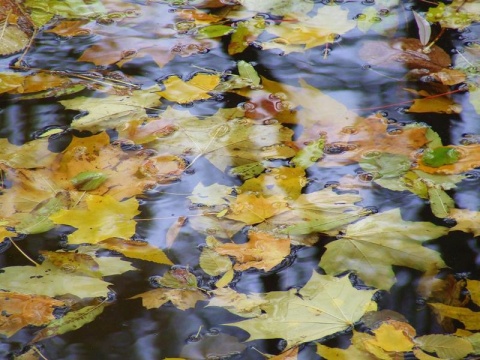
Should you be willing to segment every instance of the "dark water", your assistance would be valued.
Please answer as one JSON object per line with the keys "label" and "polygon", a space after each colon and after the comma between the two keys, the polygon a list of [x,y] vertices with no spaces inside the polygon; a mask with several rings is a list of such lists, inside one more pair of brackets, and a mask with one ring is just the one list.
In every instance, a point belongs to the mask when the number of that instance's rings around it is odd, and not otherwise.
{"label": "dark water", "polygon": [[[238,59],[253,62],[259,74],[269,79],[295,86],[301,78],[364,117],[380,109],[394,123],[424,122],[442,137],[444,144],[460,145],[465,133],[480,134],[480,118],[464,93],[453,94],[452,98],[464,108],[461,114],[410,114],[405,112],[406,105],[393,105],[410,99],[400,89],[417,85],[400,80],[404,73],[369,68],[357,54],[363,42],[382,38],[376,33],[353,30],[343,35],[327,48],[319,46],[300,53],[282,54],[277,50],[262,50],[251,45],[241,54],[230,56],[226,52],[229,36],[218,39],[220,45],[203,54],[175,58],[161,68],[148,56],[137,58],[118,69],[145,88],[175,73],[187,77],[199,70],[191,65],[220,72],[235,71]],[[218,343],[225,343],[224,335],[235,336],[240,343],[248,338],[248,334],[238,328],[221,325],[243,319],[217,307],[205,307],[206,302],[198,302],[196,308],[182,311],[169,304],[153,311],[143,308],[139,299],[128,299],[151,288],[148,278],[164,274],[170,267],[134,259],[131,264],[139,270],[107,278],[115,292],[115,299],[96,320],[77,330],[41,342],[38,347],[48,359],[160,359],[179,356],[185,346],[198,348],[187,353],[192,359],[203,358],[199,344],[218,338]],[[165,233],[178,217],[190,214],[188,196],[199,182],[205,184],[241,185],[241,181],[221,172],[201,157],[190,174],[184,174],[178,182],[157,189],[141,198],[141,213],[138,218],[153,220],[137,222],[137,236],[156,246],[166,248]],[[68,126],[77,112],[67,111],[53,98],[39,100],[17,101],[14,96],[4,95],[0,100],[0,136],[19,146],[33,139],[33,134],[51,125]],[[252,270],[237,274],[233,284],[240,293],[279,291],[302,286],[307,282],[325,250],[324,245],[333,240],[323,236],[313,247],[294,247],[291,254],[279,267],[268,273]],[[50,70],[86,72],[96,69],[93,63],[76,61],[84,51],[98,41],[99,34],[66,39],[41,30],[25,60],[29,67]],[[416,286],[421,273],[411,269],[395,267],[397,282],[389,292],[383,292],[379,300],[380,308],[395,310],[404,315],[419,335],[443,332],[426,305],[419,304]],[[425,245],[440,252],[452,273],[469,273],[471,279],[480,279],[480,243],[470,233],[454,232]],[[430,221],[443,226],[442,220],[433,217],[426,202],[414,195],[390,191],[367,182],[360,192],[365,207],[374,207],[380,212],[399,207],[405,220]],[[210,279],[199,267],[198,260],[205,238],[187,224],[181,230],[172,248],[165,252],[174,264],[186,266],[197,276],[201,286],[208,288]],[[158,2],[131,1],[141,8],[151,12],[150,22],[134,29],[123,23],[115,25],[118,36],[134,35],[147,37],[158,24],[174,23],[172,10],[181,8]],[[312,167],[308,169],[309,184],[303,191],[312,192],[336,183],[345,175],[357,176],[360,167],[355,164],[342,167]],[[461,182],[455,190],[450,192],[458,207],[478,211],[480,207],[479,186],[480,172],[472,169],[470,178]],[[410,10],[425,11],[429,5],[421,1],[398,1],[399,25],[393,37],[418,37],[416,27],[411,16]],[[27,236],[18,243],[34,259],[40,250],[58,250],[61,231],[52,230],[47,233]],[[438,44],[450,55],[464,48],[466,41],[478,41],[479,25],[471,25],[467,35],[449,29]],[[221,98],[195,103],[188,109],[195,115],[209,115],[224,107],[231,108],[245,101],[243,97],[225,93]],[[12,337],[0,339],[0,358],[8,358],[21,352],[28,344],[37,328],[24,328]],[[240,355],[232,355],[229,359],[264,359],[260,352],[278,354],[284,345],[280,340],[259,340],[246,343],[247,347]],[[0,254],[0,267],[30,265],[28,261],[12,247]],[[372,4],[367,1],[335,1],[349,10],[350,19]],[[347,347],[349,342],[347,333],[324,343],[332,346]],[[314,345],[306,344],[300,353],[300,359],[316,358]],[[69,134],[51,142],[58,152],[68,144]],[[18,54],[0,59],[0,66],[5,69],[18,58]],[[164,100],[162,109],[169,105],[181,110],[185,107]],[[80,94],[62,97],[66,99],[79,95],[90,96],[95,92],[86,90]],[[239,346],[229,341],[225,354]],[[237,235],[238,241],[246,241],[245,232]],[[200,343],[195,336],[198,332],[201,336]],[[316,7],[325,5],[318,1]]]}

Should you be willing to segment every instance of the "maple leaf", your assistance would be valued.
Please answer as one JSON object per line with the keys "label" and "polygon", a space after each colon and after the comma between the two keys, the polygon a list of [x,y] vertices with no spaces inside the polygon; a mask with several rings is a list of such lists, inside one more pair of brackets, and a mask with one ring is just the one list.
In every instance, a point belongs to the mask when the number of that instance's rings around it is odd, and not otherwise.
{"label": "maple leaf", "polygon": [[326,245],[327,250],[320,262],[320,266],[328,273],[336,274],[349,270],[356,271],[364,282],[377,288],[388,290],[395,282],[395,278],[392,265],[404,266],[424,271],[433,266],[438,269],[446,266],[438,253],[420,245],[425,241],[437,238],[446,234],[449,229],[426,222],[417,222],[403,221],[399,209],[394,209],[389,211],[372,215],[353,224],[347,226],[341,238]]}
{"label": "maple leaf", "polygon": [[248,235],[249,241],[244,244],[234,244],[228,243],[215,246],[213,250],[219,254],[232,256],[236,259],[235,270],[240,271],[246,270],[252,267],[266,271],[269,271],[280,263],[286,257],[290,254],[290,240],[278,238],[269,234],[260,232],[254,232],[250,231]]}
{"label": "maple leaf", "polygon": [[[419,162],[417,169],[430,174],[443,174],[447,175],[452,174],[459,174],[480,166],[480,160],[479,153],[480,145],[476,144],[462,146],[464,145],[454,146],[450,145],[444,148],[453,149],[458,152],[458,156],[457,161],[452,162],[452,161],[440,163],[440,166],[429,166],[422,158]],[[447,160],[446,154],[439,159]]]}
{"label": "maple leaf", "polygon": [[[122,151],[122,143],[110,144],[110,139],[107,133],[103,132],[96,135],[84,138],[74,136],[68,147],[57,157],[56,161],[51,167],[51,172],[48,176],[54,179],[56,185],[67,190],[88,190],[90,194],[99,195],[107,194],[118,199],[129,197],[140,194],[145,190],[161,183],[167,183],[175,180],[182,174],[186,164],[184,160],[176,156],[164,155],[154,156],[150,153],[142,151]],[[93,175],[101,175],[104,181],[91,188],[82,188],[86,182],[80,182],[76,185],[74,180],[88,174]],[[90,184],[96,184],[93,180]]]}
{"label": "maple leaf", "polygon": [[451,335],[437,334],[433,334],[431,335],[426,335],[415,338],[415,344],[428,353],[436,353],[440,358],[457,359],[465,359],[466,356],[474,351],[472,344],[467,339]]}
{"label": "maple leaf", "polygon": [[333,42],[335,35],[342,35],[355,27],[355,21],[348,19],[348,11],[343,9],[339,6],[324,6],[318,10],[316,15],[312,17],[297,15],[290,16],[289,21],[283,21],[278,25],[270,26],[265,30],[277,36],[287,43],[295,45],[305,45],[305,50],[328,43]]}
{"label": "maple leaf", "polygon": [[287,349],[303,343],[325,337],[347,329],[354,325],[366,311],[377,308],[375,303],[371,299],[376,290],[357,290],[352,286],[348,277],[337,278],[326,275],[321,275],[314,272],[310,279],[298,293],[294,289],[287,291],[275,291],[263,294],[262,298],[268,302],[260,306],[264,313],[251,319],[225,325],[238,327],[250,333],[249,341],[260,339],[270,339],[281,338],[287,340]]}
{"label": "maple leaf", "polygon": [[292,157],[296,151],[285,144],[293,136],[293,131],[278,124],[258,124],[248,119],[242,118],[229,120],[220,112],[215,115],[202,120],[179,111],[167,111],[163,116],[167,119],[174,117],[175,121],[165,123],[171,127],[168,135],[148,145],[161,152],[176,154],[203,156],[223,172],[230,166],[237,166],[251,163],[266,159],[284,159]]}
{"label": "maple leaf", "polygon": [[155,91],[161,90],[158,86],[153,86],[143,90],[133,90],[131,95],[122,96],[116,95],[110,95],[106,97],[99,98],[85,97],[78,97],[73,99],[59,101],[67,109],[79,110],[89,112],[86,115],[75,118],[71,125],[72,128],[80,130],[87,130],[96,132],[117,127],[131,120],[147,118],[146,108],[158,107],[161,103],[157,95],[155,95]]}
{"label": "maple leaf", "polygon": [[320,191],[300,195],[295,201],[288,201],[289,211],[276,215],[269,219],[269,223],[273,224],[280,228],[282,233],[294,235],[300,235],[309,234],[313,232],[326,232],[352,222],[367,214],[362,207],[353,204],[362,200],[360,196],[353,194],[338,194],[329,187]]}
{"label": "maple leaf", "polygon": [[9,337],[13,335],[22,328],[29,325],[38,326],[44,325],[55,319],[53,312],[56,307],[64,306],[63,302],[46,296],[38,295],[29,295],[13,292],[0,291],[0,307],[2,311],[0,314],[0,333]]}
{"label": "maple leaf", "polygon": [[193,101],[209,99],[212,96],[207,93],[214,89],[220,82],[220,76],[216,74],[207,74],[199,73],[194,75],[191,79],[185,82],[177,76],[171,76],[162,82],[166,89],[156,93],[168,100],[177,102],[181,104],[189,103]]}
{"label": "maple leaf", "polygon": [[240,293],[230,288],[222,288],[213,290],[214,297],[210,299],[208,306],[215,306],[224,308],[234,314],[244,317],[259,317],[262,313],[262,306],[268,306],[268,300],[262,298],[262,294],[246,294]]}
{"label": "maple leaf", "polygon": [[113,237],[119,237],[128,238],[134,235],[136,223],[132,218],[140,213],[138,209],[139,204],[136,199],[132,198],[122,202],[116,200],[110,196],[87,195],[86,200],[87,209],[79,209],[61,210],[49,218],[57,224],[61,224],[70,225],[79,229],[68,236],[69,243],[73,244],[90,243],[94,244],[106,239]]}
{"label": "maple leaf", "polygon": [[192,203],[197,204],[201,204],[206,206],[225,205],[229,203],[229,200],[233,198],[232,194],[233,188],[225,185],[217,184],[213,184],[205,187],[201,181],[192,191],[192,195],[187,197]]}
{"label": "maple leaf", "polygon": [[227,218],[243,222],[248,225],[259,223],[275,215],[288,210],[286,201],[284,196],[275,195],[275,196],[266,197],[252,193],[240,193],[235,200],[231,202],[229,213],[226,216]]}
{"label": "maple leaf", "polygon": [[255,178],[246,180],[242,185],[237,188],[237,192],[256,192],[261,194],[266,197],[274,195],[282,195],[286,198],[295,200],[300,196],[301,190],[307,183],[304,169],[300,168],[282,167],[275,167],[268,170],[264,173]]}

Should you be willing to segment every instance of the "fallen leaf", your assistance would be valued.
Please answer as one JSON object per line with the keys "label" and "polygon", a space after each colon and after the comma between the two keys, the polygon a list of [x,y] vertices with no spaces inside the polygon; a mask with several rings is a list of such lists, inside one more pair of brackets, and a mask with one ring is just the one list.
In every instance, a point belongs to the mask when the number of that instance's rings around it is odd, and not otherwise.
{"label": "fallen leaf", "polygon": [[457,162],[443,164],[439,166],[428,166],[421,158],[416,169],[420,170],[427,173],[434,174],[443,174],[447,175],[452,174],[459,174],[480,166],[480,160],[479,153],[480,145],[476,144],[470,145],[463,145],[455,146],[449,145],[444,148],[455,149],[459,154]]}
{"label": "fallen leaf", "polygon": [[266,30],[280,38],[288,44],[299,45],[305,45],[305,50],[328,43],[333,42],[336,35],[341,35],[356,27],[356,22],[348,18],[348,11],[343,9],[339,6],[325,6],[319,8],[315,16],[310,17],[298,14],[290,15],[288,21],[283,20],[280,24],[267,27]]}
{"label": "fallen leaf", "polygon": [[434,334],[430,335],[426,335],[415,338],[415,344],[428,353],[434,353],[441,358],[456,359],[463,359],[474,350],[471,343],[466,339],[450,335],[438,334]]}
{"label": "fallen leaf", "polygon": [[405,266],[421,271],[426,271],[430,266],[440,269],[446,266],[438,252],[422,246],[423,242],[446,235],[449,229],[445,227],[437,226],[428,222],[418,222],[404,221],[398,208],[386,212],[374,214],[346,227],[344,234],[337,240],[333,241],[326,245],[327,251],[321,258],[320,265],[328,274],[338,274],[348,270],[357,272],[359,276],[366,284],[387,290],[395,283],[395,276],[391,265]]}
{"label": "fallen leaf", "polygon": [[147,243],[148,242],[131,240],[113,237],[101,241],[97,244],[103,248],[111,250],[116,251],[122,254],[127,257],[132,258],[158,263],[160,264],[173,265],[173,264],[162,250]]}
{"label": "fallen leaf", "polygon": [[171,76],[162,82],[165,87],[165,90],[157,91],[157,94],[167,99],[167,100],[176,102],[183,104],[198,100],[206,100],[212,96],[207,93],[214,89],[220,82],[220,76],[216,74],[208,74],[198,73],[189,80],[185,82],[180,78],[176,76]]}
{"label": "fallen leaf", "polygon": [[56,307],[60,307],[65,304],[61,301],[45,296],[35,294],[29,295],[13,292],[0,291],[0,307],[2,310],[0,314],[0,334],[10,337],[24,327],[29,326],[40,326],[45,325],[55,319],[53,312]]}
{"label": "fallen leaf", "polygon": [[47,327],[36,333],[36,334],[32,341],[33,343],[76,330],[93,321],[103,312],[105,306],[103,303],[98,305],[90,306],[86,306],[78,310],[69,312],[64,316],[49,323]]}
{"label": "fallen leaf", "polygon": [[470,330],[480,330],[480,313],[476,312],[464,307],[451,306],[439,303],[428,303],[428,305],[432,307],[438,318],[440,323],[445,318],[450,318],[455,319],[461,322],[465,325],[465,329]]}
{"label": "fallen leaf", "polygon": [[67,109],[77,110],[86,112],[88,114],[75,118],[70,127],[79,130],[87,130],[95,132],[118,127],[127,122],[132,120],[145,118],[147,117],[146,108],[158,107],[161,103],[155,92],[161,89],[157,85],[143,90],[133,90],[131,95],[122,96],[116,95],[110,95],[106,97],[99,98],[89,97],[79,97],[59,102]]}
{"label": "fallen leaf", "polygon": [[244,317],[256,317],[261,315],[263,306],[267,306],[269,300],[265,300],[260,294],[245,294],[237,292],[230,288],[222,288],[213,290],[214,297],[209,300],[209,304],[206,306],[215,306],[223,308],[234,314]]}
{"label": "fallen leaf", "polygon": [[181,310],[186,310],[195,307],[196,303],[207,299],[206,295],[199,290],[173,289],[159,288],[135,296],[130,298],[131,299],[141,298],[143,306],[148,309],[158,308],[170,301],[174,306]]}
{"label": "fallen leaf", "polygon": [[273,216],[288,210],[286,201],[284,196],[277,195],[266,197],[252,193],[240,193],[235,200],[231,202],[229,213],[224,217],[234,220],[241,221],[248,225],[250,225],[262,222]]}
{"label": "fallen leaf", "polygon": [[261,297],[268,302],[260,307],[264,313],[254,318],[234,323],[230,323],[225,325],[238,327],[248,332],[250,336],[247,341],[251,341],[259,339],[276,339],[281,338],[287,340],[287,350],[299,344],[325,337],[347,329],[357,322],[365,312],[376,308],[376,304],[370,300],[376,291],[372,290],[357,290],[352,286],[348,277],[338,278],[314,273],[310,279],[300,291],[294,289],[287,291],[275,291],[266,293]]}
{"label": "fallen leaf", "polygon": [[87,195],[85,200],[87,205],[87,209],[79,209],[61,210],[49,218],[57,224],[70,225],[78,229],[67,237],[70,244],[90,243],[94,244],[106,239],[113,237],[119,237],[128,238],[134,235],[136,223],[132,218],[140,213],[137,200],[133,198],[120,202],[109,196]]}
{"label": "fallen leaf", "polygon": [[290,243],[289,239],[279,239],[267,233],[255,232],[250,231],[248,235],[249,241],[244,244],[230,244],[228,243],[216,246],[213,250],[219,254],[224,255],[228,255],[234,257],[236,262],[234,266],[234,270],[241,271],[254,267],[265,271],[269,271],[282,262],[282,260],[290,254]]}

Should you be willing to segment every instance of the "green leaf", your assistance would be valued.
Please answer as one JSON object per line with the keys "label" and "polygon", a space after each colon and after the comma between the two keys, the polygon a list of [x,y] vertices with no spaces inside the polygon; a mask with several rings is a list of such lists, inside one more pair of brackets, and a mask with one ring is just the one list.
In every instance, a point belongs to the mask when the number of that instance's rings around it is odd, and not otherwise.
{"label": "green leaf", "polygon": [[249,63],[243,60],[240,60],[237,65],[239,73],[241,77],[249,80],[253,86],[259,86],[260,84],[260,78],[257,73],[253,66]]}
{"label": "green leaf", "polygon": [[333,241],[326,245],[327,250],[321,259],[320,266],[329,274],[337,274],[347,271],[355,271],[365,283],[380,289],[388,290],[396,281],[392,265],[404,266],[423,271],[434,268],[439,269],[446,266],[439,254],[435,251],[422,246],[423,242],[448,234],[448,228],[435,225],[429,222],[418,222],[404,221],[401,216],[399,208],[372,215],[346,227],[344,234],[337,240]]}
{"label": "green leaf", "polygon": [[439,218],[445,218],[449,216],[450,209],[454,208],[455,204],[453,199],[443,190],[440,188],[432,187],[428,189],[429,200],[431,208],[434,215]]}
{"label": "green leaf", "polygon": [[325,143],[325,139],[319,139],[311,142],[306,146],[302,149],[292,158],[291,163],[295,164],[296,167],[300,167],[305,169],[311,166],[316,163],[319,159],[323,157],[324,153],[323,151]]}
{"label": "green leaf", "polygon": [[80,173],[70,180],[75,187],[79,190],[84,191],[95,190],[100,186],[107,180],[108,176],[100,172],[90,171],[86,171]]}
{"label": "green leaf", "polygon": [[78,275],[66,272],[45,261],[41,266],[15,266],[3,268],[0,274],[0,280],[1,288],[9,291],[35,295],[44,295],[52,297],[69,294],[82,298],[99,297],[106,297],[109,292],[108,286],[112,284],[97,278]]}
{"label": "green leaf", "polygon": [[433,167],[439,167],[445,165],[452,164],[456,163],[459,159],[460,155],[459,151],[452,147],[440,147],[433,149],[426,149],[422,157],[422,162],[427,165]]}
{"label": "green leaf", "polygon": [[222,274],[233,268],[232,267],[232,263],[229,257],[218,254],[217,252],[207,247],[204,247],[200,256],[199,264],[204,272],[211,276],[217,276]]}
{"label": "green leaf", "polygon": [[55,336],[79,329],[85,325],[93,321],[103,312],[105,305],[100,304],[93,306],[86,306],[76,311],[69,312],[61,318],[53,321],[46,327],[36,334],[32,342],[37,342]]}
{"label": "green leaf", "polygon": [[202,28],[198,30],[197,37],[197,38],[201,39],[208,38],[214,38],[223,36],[228,34],[234,31],[234,30],[235,29],[230,26],[222,25],[211,25]]}
{"label": "green leaf", "polygon": [[59,211],[68,207],[69,203],[69,196],[67,192],[59,192],[54,197],[44,201],[37,206],[30,214],[26,214],[23,220],[19,224],[15,226],[15,230],[20,233],[27,234],[36,234],[45,232],[55,227],[55,223],[49,219],[51,215]]}
{"label": "green leaf", "polygon": [[391,178],[400,176],[409,170],[411,165],[411,162],[407,156],[387,153],[380,153],[372,151],[366,154],[359,163],[363,170],[372,174],[376,178]]}
{"label": "green leaf", "polygon": [[19,27],[11,25],[5,26],[3,22],[0,22],[0,25],[2,30],[0,33],[0,56],[6,56],[22,51],[27,45],[29,41],[29,37]]}

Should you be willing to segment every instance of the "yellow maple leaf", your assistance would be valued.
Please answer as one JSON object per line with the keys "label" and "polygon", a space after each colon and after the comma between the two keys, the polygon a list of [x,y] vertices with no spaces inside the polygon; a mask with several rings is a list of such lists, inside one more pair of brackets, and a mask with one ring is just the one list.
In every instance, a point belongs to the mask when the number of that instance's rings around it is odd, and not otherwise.
{"label": "yellow maple leaf", "polygon": [[274,195],[276,196],[265,197],[261,195],[257,195],[252,193],[243,193],[238,195],[234,203],[230,207],[230,211],[226,216],[227,218],[240,221],[250,225],[262,222],[275,215],[288,210],[284,196]]}
{"label": "yellow maple leaf", "polygon": [[252,267],[268,271],[280,263],[290,252],[290,240],[287,238],[280,239],[266,233],[254,232],[249,232],[249,242],[242,244],[238,244],[228,243],[216,246],[214,250],[222,255],[227,255],[235,257],[237,262],[234,267],[235,270],[241,271],[246,270]]}
{"label": "yellow maple leaf", "polygon": [[171,76],[162,82],[166,89],[157,93],[168,100],[183,104],[198,100],[204,100],[212,97],[207,93],[213,90],[220,82],[220,76],[216,74],[205,74],[201,73],[195,75],[193,78],[185,82],[177,76]]}
{"label": "yellow maple leaf", "polygon": [[133,198],[120,202],[109,196],[88,195],[86,199],[87,209],[81,209],[61,210],[49,218],[57,224],[63,224],[72,226],[77,228],[78,230],[68,236],[69,243],[73,244],[90,243],[94,244],[111,237],[121,237],[128,238],[134,235],[136,223],[132,218],[140,213],[137,200]]}

